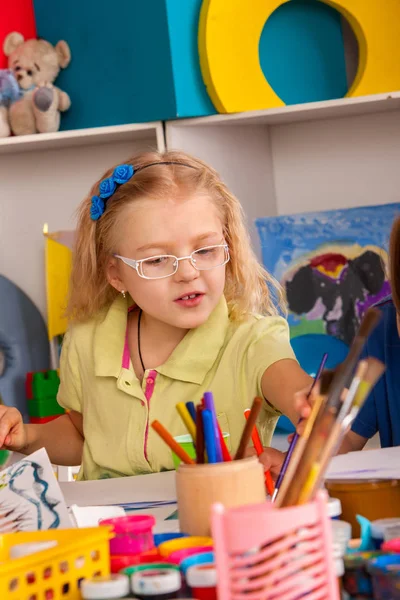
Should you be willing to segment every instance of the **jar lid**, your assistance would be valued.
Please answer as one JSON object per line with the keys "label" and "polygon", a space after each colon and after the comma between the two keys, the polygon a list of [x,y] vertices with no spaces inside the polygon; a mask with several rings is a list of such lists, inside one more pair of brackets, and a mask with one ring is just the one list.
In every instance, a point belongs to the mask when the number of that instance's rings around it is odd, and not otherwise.
{"label": "jar lid", "polygon": [[144,552],[138,555],[111,555],[110,560],[111,572],[115,573],[119,573],[121,570],[131,566],[157,562],[162,562],[163,559],[159,553],[155,549],[148,551]]}
{"label": "jar lid", "polygon": [[131,579],[132,590],[134,594],[143,595],[159,595],[171,593],[177,591],[181,588],[181,576],[179,570],[168,568],[170,569],[149,569],[135,572],[132,576]]}
{"label": "jar lid", "polygon": [[214,564],[204,564],[202,565],[196,565],[189,567],[186,573],[186,580],[189,587],[194,588],[212,587],[216,587],[217,583],[217,575],[216,568]]}
{"label": "jar lid", "polygon": [[185,576],[187,571],[191,566],[206,564],[210,564],[215,562],[215,556],[213,552],[204,552],[197,554],[193,555],[186,558],[180,563],[180,569]]}
{"label": "jar lid", "polygon": [[83,579],[81,586],[81,592],[83,600],[108,600],[121,598],[128,595],[130,591],[129,579],[126,575],[116,574],[106,577],[100,576],[89,579]]}
{"label": "jar lid", "polygon": [[195,555],[201,553],[211,552],[214,548],[211,546],[195,546],[188,548],[182,548],[179,550],[177,550],[168,555],[168,561],[172,563],[180,565],[183,560],[190,556]]}
{"label": "jar lid", "polygon": [[130,516],[118,517],[109,519],[101,520],[99,524],[112,526],[114,533],[123,533],[127,532],[136,533],[141,533],[148,530],[151,530],[155,523],[155,518],[151,515],[138,515],[134,516]]}
{"label": "jar lid", "polygon": [[341,501],[337,498],[333,498],[329,497],[327,505],[328,509],[328,517],[333,518],[341,515],[342,511]]}
{"label": "jar lid", "polygon": [[179,565],[169,563],[167,561],[161,562],[140,564],[132,565],[127,567],[123,570],[123,574],[130,576],[137,572],[144,571],[149,571],[172,570],[179,571]]}
{"label": "jar lid", "polygon": [[397,537],[397,535],[400,531],[400,518],[384,518],[382,519],[375,520],[371,522],[371,536],[374,538],[385,538],[385,530],[392,530],[394,535],[391,537]]}
{"label": "jar lid", "polygon": [[52,548],[58,545],[58,542],[55,540],[50,540],[46,541],[38,542],[25,543],[13,545],[10,549],[10,558],[14,559],[19,558]]}
{"label": "jar lid", "polygon": [[154,542],[155,546],[158,546],[163,543],[174,539],[178,539],[184,537],[188,537],[188,535],[184,533],[178,532],[167,532],[165,533],[155,533],[153,537],[154,537]]}
{"label": "jar lid", "polygon": [[213,546],[213,542],[212,538],[208,537],[194,536],[189,536],[184,538],[174,539],[163,543],[158,546],[158,550],[161,555],[166,557],[173,552],[184,548],[204,546]]}

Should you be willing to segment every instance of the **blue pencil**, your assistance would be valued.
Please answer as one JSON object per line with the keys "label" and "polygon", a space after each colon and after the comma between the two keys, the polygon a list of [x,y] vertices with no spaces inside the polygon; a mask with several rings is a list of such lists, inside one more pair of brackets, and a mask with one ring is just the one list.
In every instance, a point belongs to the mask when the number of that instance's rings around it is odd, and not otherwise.
{"label": "blue pencil", "polygon": [[207,409],[202,410],[202,415],[204,434],[205,444],[209,463],[216,463],[217,461],[216,451],[215,436],[213,422],[213,416],[211,411]]}
{"label": "blue pencil", "polygon": [[196,424],[196,409],[194,403],[195,402],[190,401],[188,402],[186,402],[186,407],[194,423]]}
{"label": "blue pencil", "polygon": [[210,411],[212,416],[212,419],[214,435],[216,456],[216,462],[223,462],[222,448],[220,443],[218,426],[213,396],[212,392],[204,392],[204,400],[206,409]]}

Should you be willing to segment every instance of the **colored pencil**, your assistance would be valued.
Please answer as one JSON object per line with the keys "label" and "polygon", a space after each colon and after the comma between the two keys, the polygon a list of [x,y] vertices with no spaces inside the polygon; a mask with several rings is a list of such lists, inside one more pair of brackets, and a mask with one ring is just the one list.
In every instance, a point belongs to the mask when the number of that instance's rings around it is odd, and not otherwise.
{"label": "colored pencil", "polygon": [[209,409],[204,409],[202,412],[202,416],[204,431],[204,436],[206,451],[207,451],[208,463],[217,463],[216,443],[215,432],[212,413]]}
{"label": "colored pencil", "polygon": [[186,407],[195,425],[197,424],[196,411],[195,405],[194,402],[190,401],[188,402],[186,402]]}
{"label": "colored pencil", "polygon": [[221,446],[222,451],[223,461],[227,462],[232,461],[232,458],[226,445],[220,425],[218,421],[217,422],[218,430],[219,434],[219,438]]}
{"label": "colored pencil", "polygon": [[[296,430],[293,436],[287,453],[283,463],[275,485],[275,489],[274,493],[272,497],[272,501],[274,502],[282,483],[283,479],[285,475],[290,461],[299,438],[299,435]],[[306,398],[309,398],[314,388],[316,383],[320,378],[323,371],[325,367],[328,356],[328,353],[324,353],[320,364],[317,372],[314,379],[309,392]],[[300,419],[299,423],[302,421]]]}
{"label": "colored pencil", "polygon": [[[253,444],[258,456],[262,455],[263,448],[256,425],[255,424],[252,434],[252,438]],[[265,484],[269,495],[272,496],[274,490],[274,486],[270,471],[266,469],[265,474]],[[245,409],[244,414],[247,421],[250,414],[250,409]]]}
{"label": "colored pencil", "polygon": [[239,460],[244,458],[247,447],[251,438],[252,432],[261,409],[263,401],[261,398],[257,397],[254,400],[240,440],[238,449],[234,458],[235,460]]}
{"label": "colored pencil", "polygon": [[172,436],[159,421],[156,420],[151,423],[151,426],[159,435],[175,454],[186,464],[195,464],[194,460],[186,453],[183,449],[175,440]]}
{"label": "colored pencil", "polygon": [[196,440],[196,426],[184,402],[179,402],[176,406],[176,408],[185,425],[188,432],[192,438],[194,445]]}
{"label": "colored pencil", "polygon": [[197,464],[203,464],[205,461],[204,452],[205,454],[204,428],[203,426],[202,413],[204,409],[200,404],[196,408],[196,416],[197,414],[196,423],[196,450]]}
{"label": "colored pencil", "polygon": [[222,454],[222,450],[220,442],[218,428],[218,424],[214,402],[213,395],[211,392],[204,392],[204,401],[206,409],[210,411],[212,416],[212,421],[214,433],[215,446],[216,456],[216,462],[222,462],[223,458]]}

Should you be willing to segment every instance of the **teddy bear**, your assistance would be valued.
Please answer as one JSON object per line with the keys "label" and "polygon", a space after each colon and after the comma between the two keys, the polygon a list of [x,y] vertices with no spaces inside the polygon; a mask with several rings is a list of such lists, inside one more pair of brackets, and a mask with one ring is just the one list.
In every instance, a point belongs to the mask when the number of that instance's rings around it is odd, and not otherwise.
{"label": "teddy bear", "polygon": [[30,39],[25,41],[23,35],[15,31],[6,36],[3,45],[4,54],[8,57],[8,69],[0,71],[0,137],[6,137],[12,133],[16,135],[24,135],[38,133],[46,133],[58,131],[60,123],[60,112],[68,110],[71,104],[68,94],[55,86],[53,84],[61,68],[66,68],[70,62],[71,56],[68,44],[64,41],[59,41],[55,46],[42,39]]}

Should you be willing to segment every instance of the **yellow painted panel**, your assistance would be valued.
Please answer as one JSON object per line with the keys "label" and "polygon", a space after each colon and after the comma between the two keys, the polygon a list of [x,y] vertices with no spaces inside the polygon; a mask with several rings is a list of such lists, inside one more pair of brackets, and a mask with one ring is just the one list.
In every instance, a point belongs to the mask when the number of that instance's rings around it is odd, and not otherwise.
{"label": "yellow painted panel", "polygon": [[47,297],[48,319],[48,326],[49,340],[51,340],[56,336],[65,333],[67,326],[67,320],[64,316],[66,305],[72,261],[72,252],[68,247],[46,236],[46,281]]}

